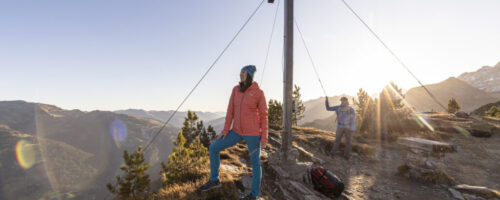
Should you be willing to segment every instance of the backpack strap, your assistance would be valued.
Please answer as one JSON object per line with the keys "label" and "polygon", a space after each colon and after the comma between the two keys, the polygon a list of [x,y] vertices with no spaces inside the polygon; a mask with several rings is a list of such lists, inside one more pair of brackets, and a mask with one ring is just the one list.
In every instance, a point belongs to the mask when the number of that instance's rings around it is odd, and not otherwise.
{"label": "backpack strap", "polygon": [[345,124],[341,124],[344,125],[351,125],[352,123],[352,119],[351,115],[352,117],[351,109],[353,109],[349,106],[347,106],[346,110],[348,111],[343,111],[340,109],[337,110],[337,115],[335,121],[336,122],[338,123],[338,119],[340,115],[344,115],[342,114],[346,112],[348,113],[348,117],[349,123]]}

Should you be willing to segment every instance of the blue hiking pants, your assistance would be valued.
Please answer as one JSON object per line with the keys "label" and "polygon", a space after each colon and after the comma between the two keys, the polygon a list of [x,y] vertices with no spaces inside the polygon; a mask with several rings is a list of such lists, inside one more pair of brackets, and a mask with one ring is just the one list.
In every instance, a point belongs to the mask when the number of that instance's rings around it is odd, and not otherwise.
{"label": "blue hiking pants", "polygon": [[260,190],[261,177],[262,175],[260,157],[260,136],[243,136],[231,130],[223,140],[223,136],[218,140],[216,140],[210,144],[209,148],[210,168],[210,180],[215,181],[219,180],[220,156],[220,151],[232,146],[244,139],[246,142],[249,152],[250,156],[250,162],[252,166],[252,180],[251,193],[254,197],[258,197]]}

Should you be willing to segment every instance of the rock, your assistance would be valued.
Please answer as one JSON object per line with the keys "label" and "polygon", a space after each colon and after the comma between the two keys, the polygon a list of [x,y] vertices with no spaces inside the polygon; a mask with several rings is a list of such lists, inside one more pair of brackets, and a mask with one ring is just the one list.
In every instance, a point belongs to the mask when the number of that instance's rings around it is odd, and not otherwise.
{"label": "rock", "polygon": [[462,184],[454,187],[454,189],[455,189],[462,192],[462,193],[466,193],[476,195],[487,199],[494,198],[500,198],[500,192],[481,186],[472,186],[464,184]]}
{"label": "rock", "polygon": [[279,166],[277,165],[271,165],[271,169],[275,172],[275,174],[279,176],[279,178],[288,178],[289,176],[290,175]]}
{"label": "rock", "polygon": [[277,152],[270,153],[268,156],[268,163],[273,165],[277,165],[281,163],[281,155],[280,151],[275,151]]}
{"label": "rock", "polygon": [[299,163],[294,163],[283,165],[282,164],[282,169],[286,171],[289,174],[293,174],[293,176],[290,176],[290,179],[297,181],[302,181],[305,174],[309,173],[308,169],[309,170],[313,164],[312,162],[297,162]]}
{"label": "rock", "polygon": [[291,200],[295,200],[296,198],[285,188],[287,187],[285,187],[280,184],[279,187],[279,189],[284,197],[284,199]]}
{"label": "rock", "polygon": [[304,200],[321,200],[324,199],[315,195],[305,195],[304,198]]}
{"label": "rock", "polygon": [[426,161],[425,162],[425,167],[427,167],[429,169],[435,169],[435,165],[432,161],[428,160]]}
{"label": "rock", "polygon": [[292,148],[288,151],[288,155],[287,160],[296,162],[298,160],[299,156],[300,153],[299,153],[298,149],[294,148]]}
{"label": "rock", "polygon": [[464,198],[467,200],[487,200],[481,197],[476,196],[471,194],[463,194]]}
{"label": "rock", "polygon": [[292,146],[297,149],[299,153],[299,160],[311,161],[317,164],[319,164],[323,165],[325,162],[325,161],[319,158],[318,158],[313,154],[309,152],[303,148],[299,146],[295,145]]}
{"label": "rock", "polygon": [[409,162],[399,166],[397,170],[399,174],[411,179],[414,179],[422,181],[427,183],[452,185],[456,184],[456,181],[442,170],[438,168],[433,169],[429,169],[421,167],[420,167]]}
{"label": "rock", "polygon": [[250,174],[243,174],[242,177],[242,183],[245,189],[246,190],[250,190],[251,188],[251,186],[252,178]]}
{"label": "rock", "polygon": [[474,121],[467,130],[468,131],[469,131],[472,136],[479,137],[491,137],[491,135],[498,132],[499,130],[497,127],[490,124],[486,122],[482,121]]}
{"label": "rock", "polygon": [[305,195],[309,194],[313,194],[314,193],[310,190],[304,185],[298,182],[294,181],[286,181],[288,188],[289,189],[295,193],[297,193]]}
{"label": "rock", "polygon": [[269,143],[278,147],[281,147],[281,143],[278,139],[273,137],[269,137]]}
{"label": "rock", "polygon": [[263,159],[267,159],[268,157],[268,153],[266,151],[262,151],[261,154],[261,158]]}
{"label": "rock", "polygon": [[470,116],[468,114],[462,111],[458,111],[460,112],[456,112],[455,115],[456,117],[463,118],[467,118]]}
{"label": "rock", "polygon": [[461,193],[456,190],[452,188],[448,188],[448,189],[451,194],[455,199],[464,200],[465,200]]}
{"label": "rock", "polygon": [[241,169],[239,167],[232,165],[221,164],[220,167],[222,169],[230,173],[236,173],[240,171]]}
{"label": "rock", "polygon": [[472,136],[477,137],[481,137],[486,138],[491,137],[492,133],[493,132],[477,129],[470,129],[469,132],[470,132]]}
{"label": "rock", "polygon": [[303,175],[303,180],[302,180],[305,184],[312,185],[313,185],[311,174],[312,173],[310,173],[313,166],[314,165],[310,165],[306,170],[307,170]]}

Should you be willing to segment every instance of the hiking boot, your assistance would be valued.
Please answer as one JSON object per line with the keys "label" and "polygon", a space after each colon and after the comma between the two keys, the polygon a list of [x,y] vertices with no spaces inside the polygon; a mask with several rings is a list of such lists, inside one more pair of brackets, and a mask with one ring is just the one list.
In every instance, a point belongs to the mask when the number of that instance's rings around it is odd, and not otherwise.
{"label": "hiking boot", "polygon": [[256,200],[256,196],[255,198],[252,194],[248,194],[248,195],[242,198],[239,198],[239,200]]}
{"label": "hiking boot", "polygon": [[198,191],[204,192],[205,191],[211,190],[212,189],[221,187],[220,181],[219,180],[215,181],[213,181],[209,180],[208,182],[198,188]]}

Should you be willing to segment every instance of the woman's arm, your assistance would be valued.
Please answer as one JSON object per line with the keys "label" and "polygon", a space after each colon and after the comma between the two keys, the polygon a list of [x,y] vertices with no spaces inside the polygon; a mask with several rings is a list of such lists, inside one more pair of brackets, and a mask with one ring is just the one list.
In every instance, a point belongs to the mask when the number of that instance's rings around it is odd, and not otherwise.
{"label": "woman's arm", "polygon": [[260,128],[261,140],[259,141],[267,143],[268,141],[268,110],[266,100],[263,91],[259,100],[258,105],[259,122]]}
{"label": "woman's arm", "polygon": [[234,102],[234,87],[232,91],[232,92],[228,106],[226,114],[225,122],[224,127],[221,133],[225,135],[229,132],[233,120]]}

